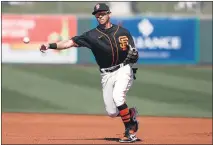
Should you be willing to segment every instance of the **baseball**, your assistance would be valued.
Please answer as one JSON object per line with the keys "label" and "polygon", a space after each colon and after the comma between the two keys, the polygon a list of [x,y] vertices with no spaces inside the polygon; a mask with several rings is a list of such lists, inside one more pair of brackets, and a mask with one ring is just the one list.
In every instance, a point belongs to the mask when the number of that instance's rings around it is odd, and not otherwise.
{"label": "baseball", "polygon": [[24,37],[23,40],[24,43],[29,43],[30,41],[29,37]]}

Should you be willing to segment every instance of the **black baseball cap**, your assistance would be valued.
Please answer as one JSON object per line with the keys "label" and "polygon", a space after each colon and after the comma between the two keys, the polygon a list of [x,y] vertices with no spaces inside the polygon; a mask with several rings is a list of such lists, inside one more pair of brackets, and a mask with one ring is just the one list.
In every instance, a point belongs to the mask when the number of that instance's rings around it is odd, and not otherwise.
{"label": "black baseball cap", "polygon": [[104,3],[99,3],[95,5],[94,10],[92,14],[93,15],[95,15],[97,12],[102,11],[110,11],[109,7]]}

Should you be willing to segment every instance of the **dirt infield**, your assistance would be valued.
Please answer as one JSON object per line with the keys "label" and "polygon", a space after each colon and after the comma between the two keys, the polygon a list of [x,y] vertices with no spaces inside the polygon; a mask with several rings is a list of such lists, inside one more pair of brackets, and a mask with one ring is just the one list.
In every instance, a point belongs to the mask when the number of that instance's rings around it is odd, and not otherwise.
{"label": "dirt infield", "polygon": [[[2,113],[2,143],[5,144],[121,144],[115,141],[122,135],[124,130],[123,125],[120,118],[111,118],[107,116],[93,116],[79,115],[57,114],[46,114]],[[140,144],[182,144],[180,143],[189,144],[212,144],[212,119],[196,118],[173,118],[151,117],[139,117],[140,124],[140,128],[137,135],[142,141],[135,143]]]}

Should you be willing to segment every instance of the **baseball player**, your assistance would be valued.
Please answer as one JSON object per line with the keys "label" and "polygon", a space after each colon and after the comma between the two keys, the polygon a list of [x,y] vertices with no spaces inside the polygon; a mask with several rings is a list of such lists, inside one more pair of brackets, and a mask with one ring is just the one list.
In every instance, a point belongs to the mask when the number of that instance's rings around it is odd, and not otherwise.
{"label": "baseball player", "polygon": [[137,141],[136,133],[138,130],[138,125],[139,123],[136,118],[137,114],[136,108],[129,108],[125,99],[126,94],[132,85],[136,72],[137,68],[133,68],[133,64],[137,63],[138,57],[138,52],[134,44],[133,38],[128,30],[120,26],[111,23],[110,21],[111,13],[109,7],[104,3],[99,3],[95,5],[93,13],[92,13],[96,18],[99,24],[97,27],[82,34],[83,35],[72,37],[71,39],[54,43],[44,44],[40,46],[40,51],[44,53],[47,49],[55,49],[60,50],[67,49],[73,47],[86,47],[90,49],[94,55],[100,71],[101,80],[103,96],[106,111],[110,117],[121,117],[123,124],[124,122],[125,131],[124,136],[118,141],[122,143],[133,142]]}

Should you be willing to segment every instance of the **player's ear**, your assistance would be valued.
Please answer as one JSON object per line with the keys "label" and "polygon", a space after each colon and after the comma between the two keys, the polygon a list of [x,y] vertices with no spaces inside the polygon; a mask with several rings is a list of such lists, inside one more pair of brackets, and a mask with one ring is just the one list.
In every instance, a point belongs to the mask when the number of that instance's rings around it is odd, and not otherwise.
{"label": "player's ear", "polygon": [[111,16],[109,13],[108,17],[110,18]]}
{"label": "player's ear", "polygon": [[109,17],[111,17],[111,12],[107,12],[109,13]]}

